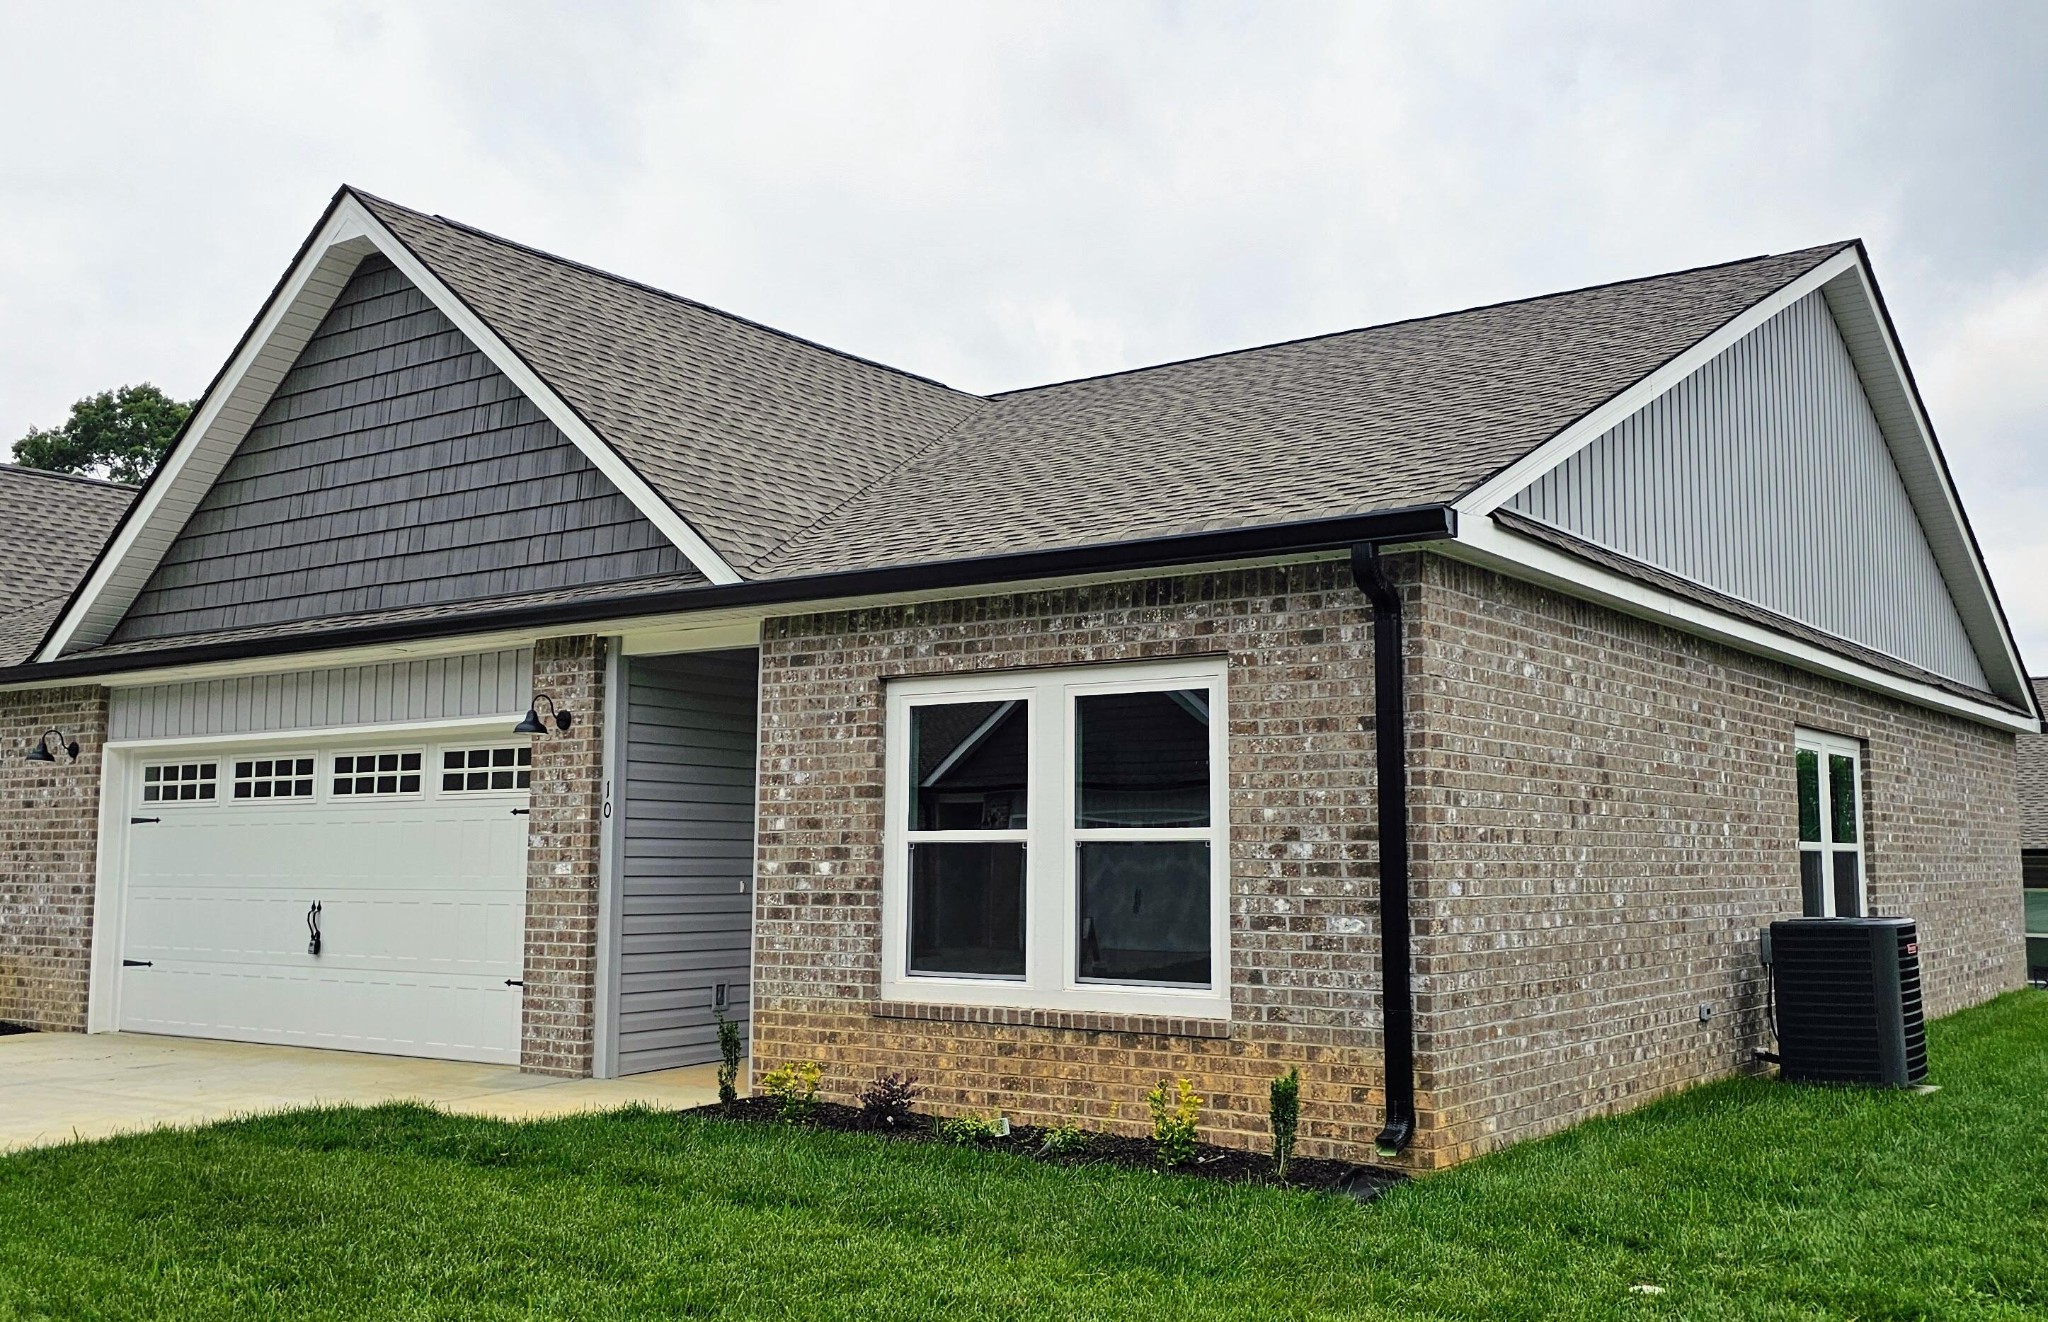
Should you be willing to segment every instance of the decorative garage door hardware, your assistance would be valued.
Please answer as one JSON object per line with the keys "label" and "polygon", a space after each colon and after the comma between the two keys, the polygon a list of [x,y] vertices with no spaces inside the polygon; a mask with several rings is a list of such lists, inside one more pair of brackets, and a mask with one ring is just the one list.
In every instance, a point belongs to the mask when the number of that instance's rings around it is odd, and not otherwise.
{"label": "decorative garage door hardware", "polygon": [[130,825],[149,824],[157,824],[161,822],[161,818],[157,817],[134,816],[130,818]]}
{"label": "decorative garage door hardware", "polygon": [[128,959],[124,958],[122,961],[122,967],[153,967],[153,961]]}
{"label": "decorative garage door hardware", "polygon": [[320,902],[316,901],[310,905],[306,918],[309,933],[308,954],[316,956],[321,955],[322,939],[320,920],[322,906]]}

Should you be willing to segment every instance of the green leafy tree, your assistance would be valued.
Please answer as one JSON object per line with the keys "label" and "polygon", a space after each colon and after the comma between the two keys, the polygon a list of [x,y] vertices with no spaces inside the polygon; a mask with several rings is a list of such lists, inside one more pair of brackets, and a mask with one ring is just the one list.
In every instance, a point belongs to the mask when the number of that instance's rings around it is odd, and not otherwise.
{"label": "green leafy tree", "polygon": [[125,483],[140,483],[153,473],[192,410],[193,404],[174,400],[147,382],[89,396],[73,404],[68,421],[53,429],[33,428],[12,447],[15,462],[27,467],[101,477]]}

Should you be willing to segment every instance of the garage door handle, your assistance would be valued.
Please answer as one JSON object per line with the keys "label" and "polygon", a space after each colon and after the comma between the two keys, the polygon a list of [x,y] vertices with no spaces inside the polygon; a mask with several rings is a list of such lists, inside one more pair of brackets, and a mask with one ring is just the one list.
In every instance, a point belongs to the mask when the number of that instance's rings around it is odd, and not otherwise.
{"label": "garage door handle", "polygon": [[153,967],[152,961],[142,960],[136,960],[123,958],[122,963],[122,967]]}
{"label": "garage door handle", "polygon": [[157,817],[145,817],[137,816],[130,819],[130,824],[153,824],[160,823],[161,819]]}

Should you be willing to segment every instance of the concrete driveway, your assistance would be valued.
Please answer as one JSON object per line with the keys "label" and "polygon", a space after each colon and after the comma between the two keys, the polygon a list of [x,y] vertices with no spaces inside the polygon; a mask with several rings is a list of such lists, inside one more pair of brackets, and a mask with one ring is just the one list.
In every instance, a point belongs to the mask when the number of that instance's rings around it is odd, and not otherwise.
{"label": "concrete driveway", "polygon": [[716,1101],[716,1065],[704,1065],[602,1081],[558,1079],[520,1073],[516,1068],[322,1050],[127,1034],[32,1033],[0,1036],[0,1152],[164,1127],[189,1126],[255,1113],[321,1104],[420,1101],[448,1111],[508,1119],[529,1119],[643,1103],[664,1108],[690,1107]]}

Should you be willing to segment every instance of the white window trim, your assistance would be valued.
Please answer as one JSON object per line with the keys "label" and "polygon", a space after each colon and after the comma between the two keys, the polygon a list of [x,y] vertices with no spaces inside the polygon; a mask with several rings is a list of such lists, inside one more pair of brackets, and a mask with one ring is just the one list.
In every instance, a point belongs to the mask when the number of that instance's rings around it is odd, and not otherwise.
{"label": "white window trim", "polygon": [[[213,756],[194,757],[150,757],[137,763],[135,771],[135,796],[138,810],[154,810],[160,808],[195,809],[219,804],[224,785],[230,784],[221,776],[221,759]],[[148,781],[145,774],[152,768],[181,768],[188,765],[197,767],[214,766],[214,774],[210,779],[202,777],[191,781]],[[204,797],[149,800],[146,796],[149,788],[160,788],[165,784],[180,785],[212,785],[214,794]]]}
{"label": "white window trim", "polygon": [[1864,787],[1862,742],[1856,739],[1804,728],[1795,729],[1795,814],[1796,818],[1796,751],[1809,750],[1819,755],[1819,806],[1822,841],[1815,843],[1799,841],[1799,853],[1817,852],[1823,855],[1822,888],[1824,916],[1837,916],[1833,874],[1833,855],[1848,851],[1832,839],[1833,823],[1832,787],[1828,757],[1832,754],[1851,758],[1857,798],[1857,839],[1853,848],[1857,861],[1859,913],[1869,915],[1869,878],[1867,857],[1868,815]]}
{"label": "white window trim", "polygon": [[[885,723],[885,807],[881,998],[887,1001],[1227,1020],[1230,1012],[1228,729],[1225,661],[1207,659],[927,677],[893,681],[888,688]],[[951,701],[1027,701],[1032,772],[1027,820],[1025,905],[1026,973],[1023,979],[909,974],[909,787],[905,767],[911,707],[936,699]],[[1074,846],[1079,840],[1098,838],[1208,839],[1211,843],[1211,986],[1186,989],[1082,982],[1075,976],[1078,926]],[[1208,691],[1210,711],[1211,825],[1205,828],[1142,828],[1084,831],[1074,828],[1073,706],[1078,695],[1194,688]],[[948,832],[945,838],[1018,838],[1019,832]]]}
{"label": "white window trim", "polygon": [[[444,777],[451,769],[444,765],[444,755],[510,747],[531,749],[531,743],[520,743],[528,736],[514,736],[510,739],[503,739],[442,744],[430,747],[431,765],[429,769],[431,795],[467,798],[491,795],[506,796],[528,796],[531,787],[464,789],[449,789],[444,786]],[[531,766],[518,764],[515,759],[512,771],[531,770]],[[464,772],[475,770],[497,770],[502,768],[465,768]]]}

